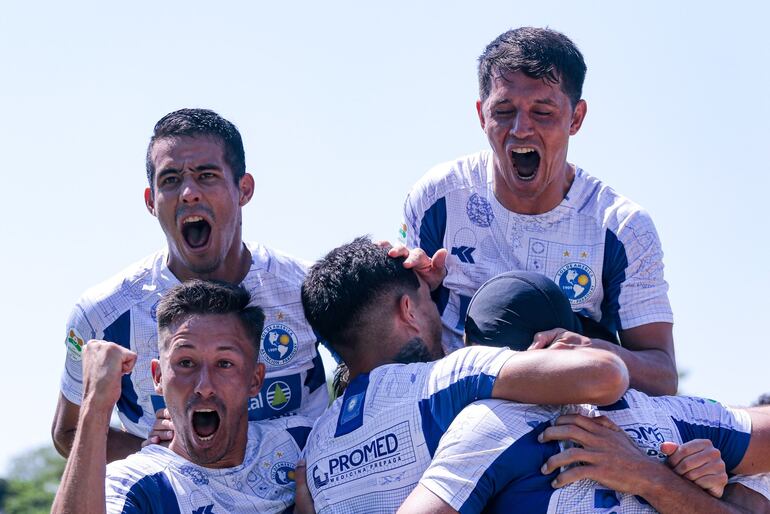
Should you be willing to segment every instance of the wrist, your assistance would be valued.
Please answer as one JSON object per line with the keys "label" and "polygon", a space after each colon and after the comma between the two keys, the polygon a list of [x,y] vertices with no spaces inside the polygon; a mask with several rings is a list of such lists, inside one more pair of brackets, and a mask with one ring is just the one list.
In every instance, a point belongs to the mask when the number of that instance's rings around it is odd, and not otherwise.
{"label": "wrist", "polygon": [[640,481],[638,487],[632,493],[646,498],[655,498],[660,496],[666,492],[670,487],[672,479],[675,479],[675,473],[663,464],[650,460],[650,466],[642,470],[639,474]]}
{"label": "wrist", "polygon": [[104,403],[102,398],[98,398],[98,395],[87,394],[83,399],[80,407],[79,420],[79,424],[95,427],[101,426],[108,427],[110,422],[114,405],[109,405]]}

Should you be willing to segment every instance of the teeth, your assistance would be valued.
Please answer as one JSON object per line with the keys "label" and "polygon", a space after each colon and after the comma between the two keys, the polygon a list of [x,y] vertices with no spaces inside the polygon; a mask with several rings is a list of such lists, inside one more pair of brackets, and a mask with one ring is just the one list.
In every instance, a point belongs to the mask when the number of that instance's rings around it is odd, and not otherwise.
{"label": "teeth", "polygon": [[192,223],[196,222],[203,221],[203,218],[200,216],[191,216],[182,221],[185,223]]}
{"label": "teeth", "polygon": [[515,148],[511,151],[514,153],[520,154],[524,154],[533,152],[537,151],[533,148],[529,147],[524,147],[526,148]]}
{"label": "teeth", "polygon": [[203,412],[201,413],[216,412],[212,409],[196,409],[195,412]]}
{"label": "teeth", "polygon": [[208,441],[214,438],[214,434],[210,434],[212,435],[204,437],[198,436],[198,438],[202,441]]}

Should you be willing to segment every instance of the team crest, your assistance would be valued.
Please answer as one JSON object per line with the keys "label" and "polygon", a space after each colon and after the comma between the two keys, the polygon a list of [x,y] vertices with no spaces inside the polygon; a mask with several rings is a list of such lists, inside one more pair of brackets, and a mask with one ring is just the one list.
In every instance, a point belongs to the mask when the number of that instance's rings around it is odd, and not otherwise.
{"label": "team crest", "polygon": [[66,342],[68,354],[71,359],[75,361],[80,361],[82,358],[82,350],[85,343],[83,338],[78,333],[75,328],[71,328],[68,332]]}
{"label": "team crest", "polygon": [[297,349],[297,339],[291,328],[284,324],[279,323],[266,326],[263,331],[261,336],[262,342],[260,353],[265,361],[270,364],[276,366],[281,366],[287,364],[295,356]]}
{"label": "team crest", "polygon": [[554,280],[573,305],[580,304],[588,300],[594,291],[596,286],[596,281],[594,273],[591,268],[582,263],[574,262],[565,265],[557,272]]}
{"label": "team crest", "polygon": [[270,473],[271,479],[276,483],[283,486],[287,485],[295,480],[295,467],[292,463],[281,461],[273,466]]}
{"label": "team crest", "polygon": [[489,228],[495,217],[491,205],[487,200],[476,193],[475,193],[470,196],[466,205],[466,212],[469,219],[474,225],[484,228]]}
{"label": "team crest", "polygon": [[292,397],[291,389],[286,382],[280,381],[276,381],[269,385],[266,394],[267,402],[272,409],[276,410],[280,410],[288,404]]}

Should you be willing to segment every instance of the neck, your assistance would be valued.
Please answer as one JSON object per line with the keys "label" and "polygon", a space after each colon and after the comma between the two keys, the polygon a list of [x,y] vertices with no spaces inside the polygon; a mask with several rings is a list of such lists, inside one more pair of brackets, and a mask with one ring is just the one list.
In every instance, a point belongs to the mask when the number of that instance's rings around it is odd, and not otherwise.
{"label": "neck", "polygon": [[223,260],[214,270],[203,272],[197,272],[188,268],[181,263],[172,259],[170,255],[168,262],[168,268],[181,283],[194,278],[206,280],[217,280],[226,282],[232,284],[240,284],[246,276],[251,266],[252,258],[250,251],[246,247],[239,238],[237,244],[232,247]]}
{"label": "neck", "polygon": [[493,183],[493,193],[500,204],[507,210],[518,214],[531,215],[543,214],[554,209],[563,201],[570,189],[575,177],[575,167],[565,161],[563,165],[563,171],[556,180],[546,185],[544,190],[527,195],[519,194],[506,184],[506,180],[499,171],[499,167],[495,156]]}

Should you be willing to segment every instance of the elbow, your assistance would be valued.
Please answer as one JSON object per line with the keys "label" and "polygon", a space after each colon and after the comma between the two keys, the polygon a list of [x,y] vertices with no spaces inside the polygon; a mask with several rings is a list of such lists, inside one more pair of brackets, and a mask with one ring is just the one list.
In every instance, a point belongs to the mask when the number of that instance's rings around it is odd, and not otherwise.
{"label": "elbow", "polygon": [[61,426],[59,420],[54,420],[51,430],[51,434],[54,447],[60,455],[66,459],[68,458],[72,447],[72,441],[74,440],[75,430],[73,429],[67,429]]}
{"label": "elbow", "polygon": [[591,393],[592,399],[590,403],[597,405],[608,405],[614,403],[620,399],[629,387],[629,375],[627,367],[621,358],[612,353],[604,351],[600,351],[596,357],[595,368],[591,378]]}

